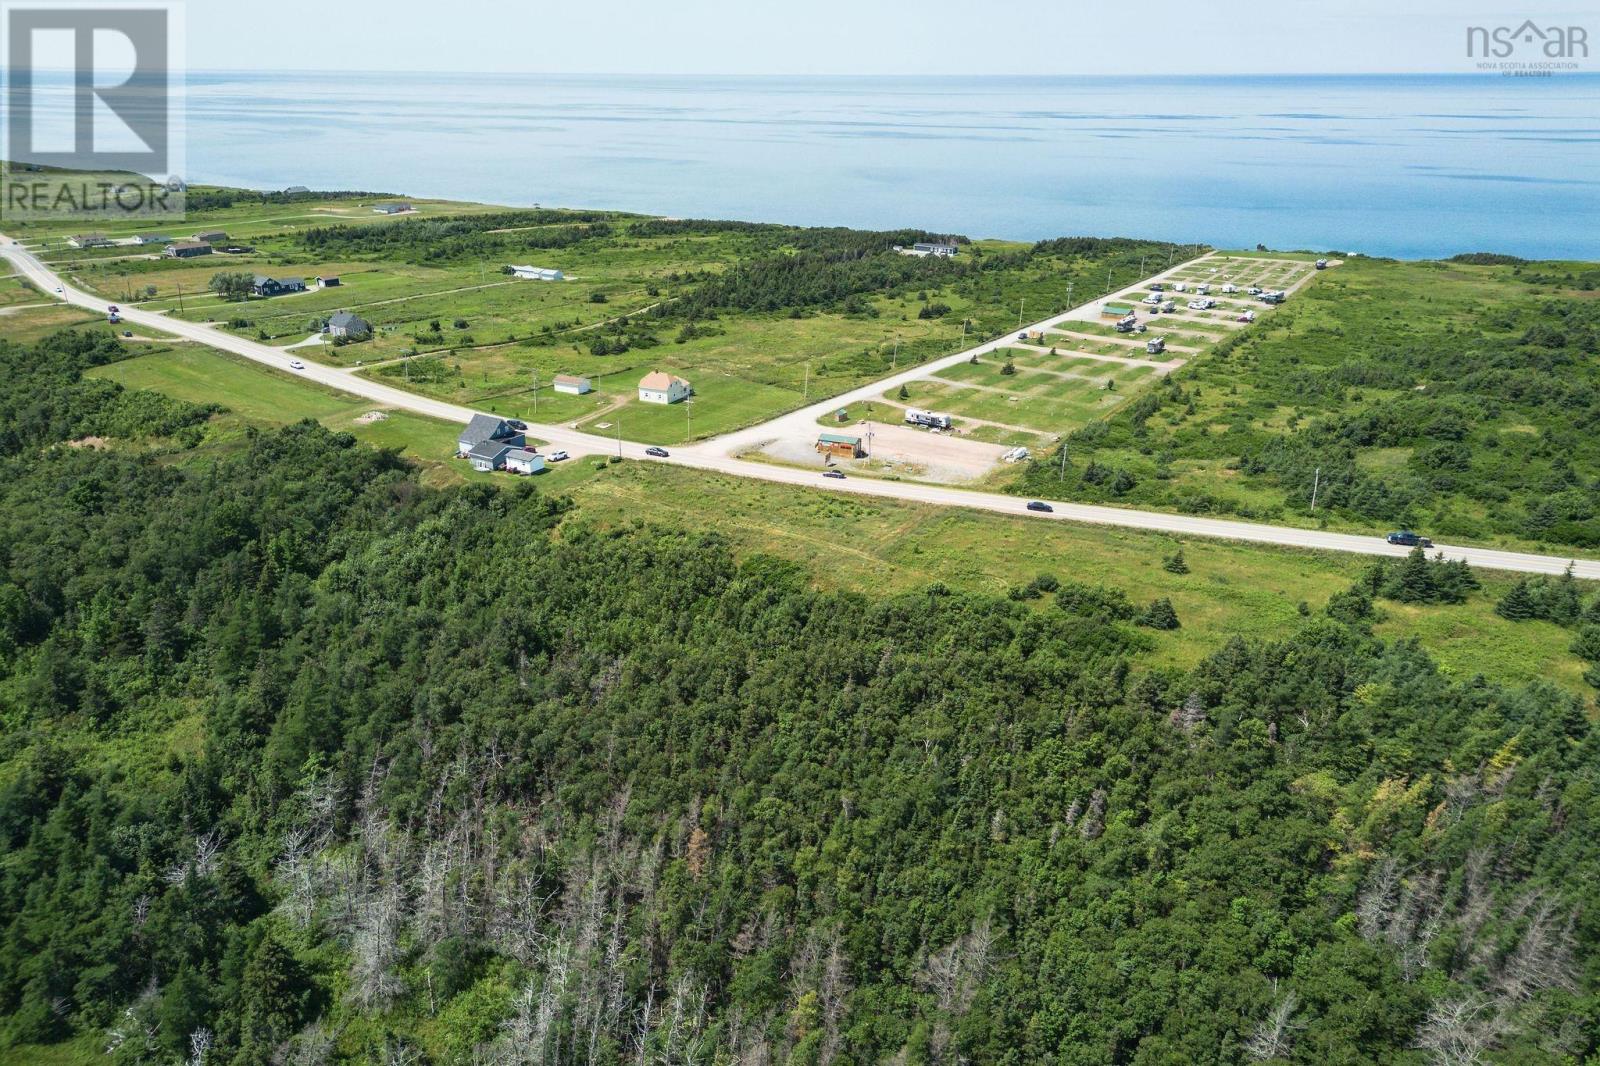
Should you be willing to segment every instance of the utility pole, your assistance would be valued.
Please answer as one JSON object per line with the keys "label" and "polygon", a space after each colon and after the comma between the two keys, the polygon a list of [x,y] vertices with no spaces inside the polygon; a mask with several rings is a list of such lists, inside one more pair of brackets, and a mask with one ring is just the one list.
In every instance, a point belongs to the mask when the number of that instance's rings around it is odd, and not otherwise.
{"label": "utility pole", "polygon": [[621,423],[621,418],[619,413],[616,424],[617,456],[619,460],[622,458],[622,446]]}
{"label": "utility pole", "polygon": [[1072,296],[1075,283],[1069,281],[1066,304],[1068,310],[1073,309]]}
{"label": "utility pole", "polygon": [[897,369],[898,350],[900,343],[900,339],[898,333],[895,336],[892,358],[892,370]]}
{"label": "utility pole", "polygon": [[689,399],[685,399],[684,405],[686,416],[686,438],[692,438],[692,407],[693,401]]}
{"label": "utility pole", "polygon": [[1061,442],[1060,455],[1060,466],[1058,480],[1064,480],[1065,472],[1068,456],[1068,443],[1064,437]]}
{"label": "utility pole", "polygon": [[808,400],[809,396],[809,387],[810,361],[808,360],[805,366],[805,376],[803,390],[803,400]]}
{"label": "utility pole", "polygon": [[1113,268],[1108,265],[1108,271],[1106,293],[1109,294],[1112,290],[1112,278]]}
{"label": "utility pole", "polygon": [[538,393],[539,388],[538,377],[539,377],[537,369],[534,369],[532,373],[533,385],[533,395],[535,419],[537,422],[538,412],[538,402],[539,398]]}
{"label": "utility pole", "polygon": [[1147,256],[1142,256],[1140,265],[1139,274],[1138,276],[1142,279],[1145,275],[1145,265]]}
{"label": "utility pole", "polygon": [[1018,330],[1022,328],[1024,321],[1025,297],[1023,297],[1019,303],[1019,309]]}
{"label": "utility pole", "polygon": [[184,313],[183,294],[182,286],[180,281],[177,285],[178,300],[180,311],[180,315]]}
{"label": "utility pole", "polygon": [[1320,485],[1320,467],[1317,467],[1314,474],[1314,482],[1313,493],[1310,507],[1313,512],[1316,508]]}

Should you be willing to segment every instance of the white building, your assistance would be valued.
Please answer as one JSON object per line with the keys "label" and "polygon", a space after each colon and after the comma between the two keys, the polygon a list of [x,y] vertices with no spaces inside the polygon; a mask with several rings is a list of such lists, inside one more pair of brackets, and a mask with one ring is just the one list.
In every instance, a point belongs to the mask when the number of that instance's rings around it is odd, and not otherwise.
{"label": "white building", "polygon": [[564,273],[557,269],[536,267],[529,265],[513,265],[509,268],[515,277],[522,280],[551,281],[559,281],[564,280]]}
{"label": "white building", "polygon": [[539,473],[545,469],[546,461],[544,456],[526,448],[516,448],[507,452],[504,461],[505,469],[513,473],[527,475]]}
{"label": "white building", "polygon": [[558,375],[554,379],[553,386],[554,392],[571,395],[584,395],[592,391],[592,384],[589,378],[575,375]]}
{"label": "white building", "polygon": [[653,371],[642,378],[637,389],[640,402],[663,404],[674,404],[686,399],[692,394],[693,390],[690,384],[683,378],[660,371]]}

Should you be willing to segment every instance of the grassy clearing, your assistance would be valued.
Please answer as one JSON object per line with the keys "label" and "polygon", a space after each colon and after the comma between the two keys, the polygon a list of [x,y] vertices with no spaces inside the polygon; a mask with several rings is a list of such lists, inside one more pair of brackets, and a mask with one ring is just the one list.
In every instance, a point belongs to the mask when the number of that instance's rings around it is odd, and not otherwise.
{"label": "grassy clearing", "polygon": [[[1152,663],[1173,667],[1189,666],[1233,637],[1276,639],[1305,622],[1300,603],[1316,610],[1355,581],[1369,559],[1197,539],[1183,541],[1140,531],[1041,522],[961,510],[866,500],[652,464],[626,463],[595,474],[586,463],[566,489],[579,507],[568,523],[612,527],[643,521],[725,533],[742,553],[767,553],[803,564],[819,586],[880,592],[914,589],[936,582],[999,594],[1039,573],[1053,573],[1060,579],[1121,586],[1137,604],[1162,596],[1171,598],[1184,627],[1172,633],[1153,633]],[[1486,574],[1486,588],[1461,607],[1417,608],[1381,601],[1387,619],[1377,629],[1385,638],[1416,637],[1453,673],[1516,683],[1545,679],[1584,694],[1580,663],[1568,650],[1571,635],[1553,626],[1506,622],[1492,612],[1510,579]],[[1191,572],[1183,576],[1163,570],[1162,559],[1181,547]]]}
{"label": "grassy clearing", "polygon": [[[843,589],[902,591],[935,582],[999,593],[1037,573],[1122,586],[1137,603],[1168,595],[1185,625],[1175,633],[1151,633],[1153,663],[1189,665],[1234,635],[1272,638],[1301,623],[1300,602],[1319,608],[1330,595],[1351,585],[1369,560],[1330,553],[1311,553],[1197,539],[1181,542],[1153,533],[1032,521],[958,510],[853,498],[651,464],[625,463],[597,472],[589,459],[555,465],[535,482],[544,491],[566,493],[579,505],[570,522],[610,526],[642,521],[723,532],[745,553],[764,552],[803,563],[821,584]],[[98,375],[194,401],[224,403],[235,413],[218,420],[214,442],[201,447],[228,447],[244,425],[271,426],[313,417],[375,446],[396,448],[424,464],[426,483],[441,485],[471,480],[510,485],[505,475],[481,475],[450,459],[458,426],[394,411],[381,423],[355,424],[371,405],[212,351],[180,345],[98,369]],[[1460,607],[1419,608],[1387,603],[1379,633],[1388,638],[1415,636],[1455,673],[1518,683],[1545,678],[1583,693],[1580,662],[1568,652],[1570,634],[1546,624],[1505,622],[1491,609],[1510,579],[1486,574],[1486,588]],[[1181,545],[1192,572],[1179,576],[1161,569],[1161,560]],[[874,404],[877,418],[897,405]]]}
{"label": "grassy clearing", "polygon": [[213,422],[209,439],[214,445],[225,447],[237,443],[245,427],[276,427],[312,418],[334,429],[349,432],[374,447],[396,448],[429,467],[450,465],[431,481],[477,476],[462,464],[452,463],[458,426],[406,412],[388,411],[382,421],[358,421],[377,407],[370,401],[325,389],[222,353],[192,345],[176,345],[95,369],[90,374],[119,382],[127,388],[156,390],[195,403],[219,403],[228,411]]}

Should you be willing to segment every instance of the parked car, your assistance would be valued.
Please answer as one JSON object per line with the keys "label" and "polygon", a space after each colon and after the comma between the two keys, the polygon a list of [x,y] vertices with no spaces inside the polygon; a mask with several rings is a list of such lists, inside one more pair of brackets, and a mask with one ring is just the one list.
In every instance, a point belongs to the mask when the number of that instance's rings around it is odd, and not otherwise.
{"label": "parked car", "polygon": [[1328,260],[1324,258],[1316,260],[1314,265],[1316,270],[1323,270],[1328,268]]}
{"label": "parked car", "polygon": [[1149,287],[1152,292],[1157,293],[1164,291],[1164,285],[1161,283],[1152,283]]}
{"label": "parked car", "polygon": [[1053,512],[1053,507],[1045,502],[1039,501],[1030,501],[1026,506],[1028,510],[1038,512],[1044,512],[1048,513]]}
{"label": "parked car", "polygon": [[121,335],[125,338],[132,338],[133,334],[131,330],[124,330]]}
{"label": "parked car", "polygon": [[651,446],[646,449],[646,455],[657,458],[666,458],[670,455],[666,449],[656,446]]}
{"label": "parked car", "polygon": [[525,432],[529,429],[528,424],[523,421],[515,419],[507,419],[507,425],[518,432]]}
{"label": "parked car", "polygon": [[846,475],[842,472],[837,470],[828,470],[823,473],[824,477],[835,479],[845,479]]}
{"label": "parked car", "polygon": [[1147,305],[1159,306],[1162,301],[1162,297],[1157,293],[1152,293],[1141,302]]}
{"label": "parked car", "polygon": [[1240,315],[1237,320],[1242,323],[1250,323],[1255,321],[1256,317],[1256,313],[1252,310],[1247,310]]}
{"label": "parked car", "polygon": [[551,462],[559,462],[569,459],[569,454],[563,450],[558,450],[550,453],[547,458]]}
{"label": "parked car", "polygon": [[1408,530],[1389,533],[1386,539],[1389,544],[1412,547],[1433,548],[1433,541]]}
{"label": "parked car", "polygon": [[1252,286],[1246,290],[1248,295],[1254,296],[1258,296],[1262,294],[1264,290],[1257,286]]}
{"label": "parked car", "polygon": [[292,360],[289,364],[290,368],[297,371],[304,370],[305,368],[305,364],[298,360]]}

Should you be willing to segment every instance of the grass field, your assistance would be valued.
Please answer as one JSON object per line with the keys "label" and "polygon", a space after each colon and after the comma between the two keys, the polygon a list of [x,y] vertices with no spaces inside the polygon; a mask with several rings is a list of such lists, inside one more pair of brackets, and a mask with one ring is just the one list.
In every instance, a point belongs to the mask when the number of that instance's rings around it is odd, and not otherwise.
{"label": "grass field", "polygon": [[[1305,622],[1298,605],[1320,610],[1330,595],[1350,587],[1369,559],[1196,539],[1183,541],[1139,531],[1032,521],[982,513],[859,499],[651,464],[626,463],[576,480],[566,489],[579,506],[569,523],[614,527],[640,521],[725,533],[742,553],[766,553],[800,563],[824,587],[882,592],[915,589],[934,583],[1000,594],[1042,572],[1062,579],[1123,587],[1136,604],[1161,596],[1170,597],[1184,626],[1174,633],[1149,633],[1154,643],[1151,662],[1176,667],[1191,665],[1235,636],[1273,640]],[[1577,693],[1593,694],[1582,681],[1580,663],[1568,650],[1571,634],[1552,625],[1507,622],[1492,612],[1509,579],[1487,574],[1486,587],[1462,606],[1417,608],[1381,601],[1387,619],[1376,628],[1387,639],[1415,637],[1437,657],[1443,668],[1464,678],[1477,674],[1514,684],[1546,679]],[[1167,574],[1161,560],[1181,546],[1191,573]]]}
{"label": "grass field", "polygon": [[116,381],[129,388],[154,390],[196,403],[221,403],[229,413],[213,421],[211,440],[227,447],[242,426],[274,427],[312,418],[335,430],[347,431],[374,447],[397,448],[430,468],[439,466],[443,480],[453,480],[452,473],[481,478],[463,464],[452,462],[459,427],[407,412],[388,411],[383,421],[358,421],[376,408],[373,402],[307,384],[249,362],[194,345],[175,345],[95,369],[91,375]]}
{"label": "grass field", "polygon": [[[904,591],[939,581],[954,587],[1000,593],[1038,573],[1123,587],[1137,603],[1161,596],[1172,598],[1184,627],[1173,633],[1150,633],[1152,663],[1189,665],[1233,636],[1273,637],[1302,622],[1300,602],[1319,609],[1329,596],[1348,587],[1369,561],[1360,557],[1296,551],[1197,539],[1185,541],[1138,531],[1039,522],[955,509],[863,500],[653,464],[625,463],[597,471],[591,461],[558,464],[535,482],[541,490],[569,494],[578,507],[567,523],[615,526],[640,521],[722,532],[744,553],[764,552],[804,564],[820,584],[843,589]],[[372,404],[203,349],[179,345],[101,368],[94,372],[135,388],[152,388],[187,400],[220,402],[230,407],[209,447],[238,446],[231,436],[244,425],[273,426],[311,417],[375,446],[397,448],[423,464],[425,482],[440,485],[472,480],[509,486],[510,476],[477,474],[450,457],[458,427],[400,412],[366,426],[355,422]],[[1546,624],[1505,622],[1491,610],[1508,579],[1486,574],[1486,588],[1463,606],[1418,608],[1388,603],[1379,633],[1390,638],[1415,636],[1452,672],[1520,683],[1545,678],[1577,692],[1585,691],[1579,662],[1567,651],[1571,635]],[[1181,545],[1192,572],[1181,576],[1163,571],[1160,560]]]}

